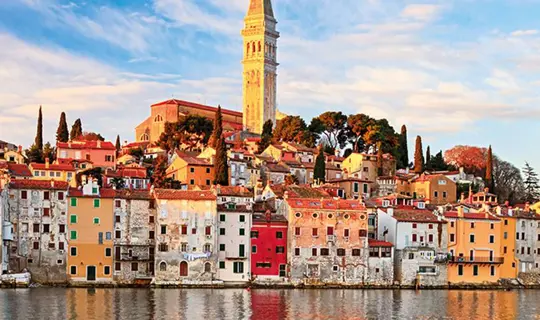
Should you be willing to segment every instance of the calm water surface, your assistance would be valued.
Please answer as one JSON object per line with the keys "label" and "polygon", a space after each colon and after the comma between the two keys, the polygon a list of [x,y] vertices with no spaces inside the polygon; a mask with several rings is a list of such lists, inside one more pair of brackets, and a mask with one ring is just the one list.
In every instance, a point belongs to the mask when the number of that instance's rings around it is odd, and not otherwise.
{"label": "calm water surface", "polygon": [[0,319],[114,319],[118,320],[127,319],[260,319],[264,320],[279,319],[539,319],[540,291],[420,291],[358,290],[222,290],[192,289],[188,290],[172,289],[84,289],[36,288],[34,289],[0,290]]}

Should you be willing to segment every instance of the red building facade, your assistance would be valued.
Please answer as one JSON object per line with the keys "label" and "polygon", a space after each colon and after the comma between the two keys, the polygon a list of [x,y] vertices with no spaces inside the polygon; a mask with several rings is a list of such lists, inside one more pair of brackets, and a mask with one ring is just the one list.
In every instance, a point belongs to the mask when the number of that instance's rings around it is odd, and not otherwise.
{"label": "red building facade", "polygon": [[288,224],[286,218],[281,215],[272,214],[268,212],[264,214],[258,213],[254,213],[253,217],[251,233],[251,268],[252,276],[255,280],[260,279],[277,279],[287,277],[287,242]]}

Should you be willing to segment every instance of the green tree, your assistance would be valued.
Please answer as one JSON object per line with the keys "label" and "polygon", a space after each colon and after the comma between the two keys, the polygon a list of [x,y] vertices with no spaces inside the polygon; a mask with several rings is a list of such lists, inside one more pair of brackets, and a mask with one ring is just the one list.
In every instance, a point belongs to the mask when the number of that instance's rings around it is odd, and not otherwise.
{"label": "green tree", "polygon": [[68,142],[69,138],[69,132],[65,112],[62,112],[61,114],[58,129],[57,127],[56,138],[57,142]]}
{"label": "green tree", "polygon": [[43,154],[43,150],[39,149],[34,143],[30,148],[25,150],[25,153],[28,159],[29,164],[30,163],[43,163],[44,161]]}
{"label": "green tree", "polygon": [[53,146],[52,146],[50,142],[47,142],[44,146],[43,151],[43,155],[44,159],[49,159],[50,162],[52,162],[56,160],[56,148]]}
{"label": "green tree", "polygon": [[276,122],[276,126],[273,133],[273,142],[277,143],[282,142],[294,142],[298,143],[303,144],[309,147],[313,147],[316,141],[316,137],[313,137],[313,133],[308,129],[306,123],[301,117],[297,116],[288,116]]}
{"label": "green tree", "polygon": [[314,181],[318,182],[319,183],[324,183],[326,179],[326,172],[325,157],[324,153],[323,148],[319,147],[318,152],[318,154],[316,158],[314,169]]}
{"label": "green tree", "polygon": [[93,178],[97,179],[98,185],[103,188],[103,184],[102,173],[103,173],[102,168],[98,167],[88,169],[80,172],[76,174],[76,182],[79,187],[82,183],[82,177],[83,175],[87,177],[87,179],[89,179]]}
{"label": "green tree", "polygon": [[404,169],[408,167],[409,165],[408,143],[407,138],[407,128],[404,124],[401,128],[401,132],[399,136],[398,149],[398,154],[397,165],[398,169]]}
{"label": "green tree", "polygon": [[416,141],[414,161],[414,172],[418,174],[422,173],[424,169],[424,158],[422,144],[422,140],[420,136],[417,136]]}
{"label": "green tree", "polygon": [[79,119],[77,119],[74,123],[71,129],[70,134],[70,140],[76,140],[81,137],[83,133],[82,124],[81,120]]}
{"label": "green tree", "polygon": [[540,197],[540,191],[539,180],[538,175],[532,167],[526,162],[523,169],[524,183],[524,193],[525,201],[532,203],[537,202]]}
{"label": "green tree", "polygon": [[120,153],[121,151],[121,144],[119,135],[117,135],[115,144],[116,152],[116,154],[117,158]]}
{"label": "green tree", "polygon": [[215,161],[214,166],[215,175],[214,180],[214,184],[224,186],[228,186],[229,184],[228,170],[227,157],[227,151],[224,136],[223,138],[223,134],[218,141],[216,149]]}
{"label": "green tree", "polygon": [[267,120],[264,124],[261,136],[261,139],[258,143],[258,151],[259,155],[261,153],[270,145],[273,138],[273,124],[272,120]]}
{"label": "green tree", "polygon": [[38,115],[37,130],[36,136],[35,139],[35,144],[38,149],[41,150],[43,149],[43,124],[42,107],[40,106]]}
{"label": "green tree", "polygon": [[77,139],[79,140],[88,141],[105,141],[105,139],[101,134],[93,132],[84,132],[80,135],[79,135]]}
{"label": "green tree", "polygon": [[432,164],[432,159],[431,155],[430,146],[427,146],[425,162],[425,170],[431,171],[433,169]]}
{"label": "green tree", "polygon": [[340,112],[328,111],[311,120],[310,131],[311,131],[322,136],[324,143],[333,150],[344,147],[347,141],[347,116]]}
{"label": "green tree", "polygon": [[384,159],[383,158],[384,155],[382,145],[381,147],[382,142],[380,142],[378,143],[377,152],[377,172],[378,176],[382,176],[383,174]]}
{"label": "green tree", "polygon": [[223,133],[222,120],[223,119],[222,115],[221,106],[218,105],[217,111],[215,115],[215,119],[213,123],[213,131],[210,139],[209,140],[209,146],[215,149],[217,146],[219,140]]}
{"label": "green tree", "polygon": [[114,177],[111,182],[111,183],[114,187],[116,190],[120,190],[125,188],[126,186],[125,181],[123,178],[119,177]]}
{"label": "green tree", "polygon": [[42,163],[44,162],[43,149],[43,126],[42,107],[40,106],[38,115],[37,126],[37,130],[35,139],[34,143],[30,148],[26,150],[26,154],[29,162],[33,162]]}
{"label": "green tree", "polygon": [[142,158],[144,155],[144,151],[141,147],[137,147],[129,150],[129,155],[133,156],[134,157],[138,160]]}
{"label": "green tree", "polygon": [[441,171],[448,170],[448,166],[445,161],[443,154],[443,153],[442,149],[441,151],[431,158],[431,164],[432,170],[439,171]]}
{"label": "green tree", "polygon": [[494,181],[493,176],[493,157],[491,144],[488,149],[487,159],[486,164],[486,175],[485,177],[486,181],[486,185],[492,193],[495,193]]}
{"label": "green tree", "polygon": [[173,123],[167,122],[165,125],[165,130],[161,135],[157,143],[158,146],[167,151],[173,150],[177,148],[180,149],[183,145],[183,149],[190,150],[196,150],[207,144],[213,131],[213,125],[212,121],[205,117],[196,115],[190,115],[177,122]]}

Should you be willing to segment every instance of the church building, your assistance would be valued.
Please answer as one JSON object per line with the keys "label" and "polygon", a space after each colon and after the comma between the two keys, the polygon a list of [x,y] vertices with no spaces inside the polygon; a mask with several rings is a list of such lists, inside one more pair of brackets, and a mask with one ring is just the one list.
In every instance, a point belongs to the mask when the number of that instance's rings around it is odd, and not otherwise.
{"label": "church building", "polygon": [[[264,123],[268,120],[272,120],[274,126],[276,122],[277,68],[277,40],[280,34],[276,30],[277,21],[274,16],[271,0],[251,0],[245,20],[245,28],[241,31],[244,42],[243,51],[243,112],[234,111],[222,108],[224,131],[247,131],[252,133],[261,134]],[[217,108],[187,101],[172,99],[151,105],[151,115],[135,128],[137,142],[156,142],[164,131],[166,122],[176,122],[189,115],[198,115],[214,119]]]}

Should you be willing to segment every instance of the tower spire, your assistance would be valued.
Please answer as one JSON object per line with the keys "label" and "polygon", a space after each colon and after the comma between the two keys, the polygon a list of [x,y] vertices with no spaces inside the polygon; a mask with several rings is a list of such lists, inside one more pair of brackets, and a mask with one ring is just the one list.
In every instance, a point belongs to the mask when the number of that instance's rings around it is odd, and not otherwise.
{"label": "tower spire", "polygon": [[265,15],[274,18],[273,8],[272,7],[271,0],[250,0],[250,5],[248,11],[247,16],[252,16],[264,14]]}

